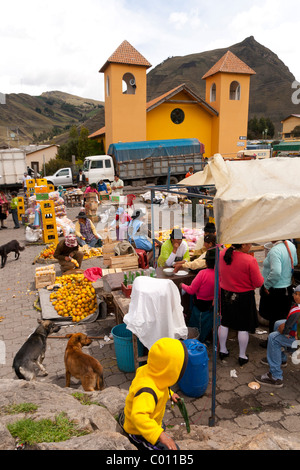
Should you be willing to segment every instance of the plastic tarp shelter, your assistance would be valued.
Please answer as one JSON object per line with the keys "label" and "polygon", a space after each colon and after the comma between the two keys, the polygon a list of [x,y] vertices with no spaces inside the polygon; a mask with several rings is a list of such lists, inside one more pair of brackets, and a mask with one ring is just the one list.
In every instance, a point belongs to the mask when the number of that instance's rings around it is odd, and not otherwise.
{"label": "plastic tarp shelter", "polygon": [[204,144],[200,143],[198,139],[193,138],[191,139],[181,139],[159,140],[135,142],[130,142],[111,144],[108,149],[108,155],[115,157],[117,162],[121,162],[131,160],[139,160],[151,157],[169,156],[188,155],[196,155],[204,153]]}
{"label": "plastic tarp shelter", "polygon": [[213,203],[214,213],[218,242],[222,244],[237,243],[263,243],[273,240],[300,238],[300,158],[279,157],[257,160],[235,161],[225,161],[220,154],[216,154],[205,167],[204,171],[196,173],[190,177],[183,180],[177,185],[193,186],[204,185],[215,185],[216,191]]}

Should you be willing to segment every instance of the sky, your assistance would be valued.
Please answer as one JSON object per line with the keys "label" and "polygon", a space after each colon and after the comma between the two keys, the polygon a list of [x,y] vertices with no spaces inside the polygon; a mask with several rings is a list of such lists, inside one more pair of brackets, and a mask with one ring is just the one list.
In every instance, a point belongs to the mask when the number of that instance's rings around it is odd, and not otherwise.
{"label": "sky", "polygon": [[205,0],[111,0],[54,0],[41,2],[40,0],[16,0],[12,2],[1,2],[0,11],[0,37],[1,51],[0,94],[17,93],[25,93],[36,96],[43,92],[56,90],[95,100],[104,100],[104,89],[103,74],[99,72],[100,68],[125,39],[151,63],[153,68],[168,58],[174,56],[182,56],[227,47],[242,41],[247,37],[254,36],[255,40],[276,53],[300,83],[299,37],[300,25],[299,0],[226,0],[216,0],[212,3]]}

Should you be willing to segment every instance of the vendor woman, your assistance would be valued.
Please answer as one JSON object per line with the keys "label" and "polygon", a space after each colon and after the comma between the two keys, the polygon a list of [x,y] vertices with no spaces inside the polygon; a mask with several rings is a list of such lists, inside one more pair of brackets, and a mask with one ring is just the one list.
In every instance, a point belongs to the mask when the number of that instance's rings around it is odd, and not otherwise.
{"label": "vendor woman", "polygon": [[[80,268],[83,258],[83,252],[79,251],[76,237],[74,234],[70,234],[65,237],[65,239],[60,241],[57,246],[54,254],[54,258],[57,259],[61,267],[63,273],[69,270],[73,269]],[[78,267],[72,260],[72,259],[78,262]]]}
{"label": "vendor woman", "polygon": [[1,225],[0,230],[4,229],[8,229],[7,228],[4,224],[4,220],[6,220],[8,213],[8,201],[6,197],[4,192],[0,192],[0,221]]}
{"label": "vendor woman", "polygon": [[75,225],[75,232],[79,245],[84,246],[86,243],[90,247],[98,247],[102,246],[102,240],[99,234],[98,234],[94,225],[91,221],[86,215],[85,212],[81,211],[76,218],[78,219]]}
{"label": "vendor woman", "polygon": [[158,258],[158,267],[171,267],[175,262],[183,260],[190,261],[189,249],[187,243],[183,238],[182,230],[178,229],[173,229],[169,239],[164,242],[161,248],[161,252]]}

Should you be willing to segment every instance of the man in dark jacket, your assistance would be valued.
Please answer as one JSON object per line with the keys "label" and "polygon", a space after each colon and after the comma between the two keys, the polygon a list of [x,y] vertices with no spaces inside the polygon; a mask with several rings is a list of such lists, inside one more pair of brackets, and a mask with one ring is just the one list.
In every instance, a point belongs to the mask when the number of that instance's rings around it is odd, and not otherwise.
{"label": "man in dark jacket", "polygon": [[77,184],[79,188],[80,188],[86,185],[86,178],[84,174],[81,169],[80,169],[76,179]]}

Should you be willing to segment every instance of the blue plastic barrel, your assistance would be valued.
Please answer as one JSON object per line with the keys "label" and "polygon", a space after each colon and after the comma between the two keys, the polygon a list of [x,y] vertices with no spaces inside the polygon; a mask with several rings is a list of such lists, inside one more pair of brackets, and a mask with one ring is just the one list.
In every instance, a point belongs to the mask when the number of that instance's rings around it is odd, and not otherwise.
{"label": "blue plastic barrel", "polygon": [[188,339],[183,341],[187,347],[188,353],[188,361],[186,370],[182,378],[178,383],[181,390],[186,396],[193,397],[201,397],[205,392],[207,388],[209,379],[208,361],[209,360],[206,348],[201,342],[195,339]]}
{"label": "blue plastic barrel", "polygon": [[114,346],[117,360],[117,364],[119,369],[124,372],[134,372],[135,370],[134,357],[133,352],[132,331],[128,330],[125,323],[122,323],[112,328],[112,334],[114,341]]}
{"label": "blue plastic barrel", "polygon": [[[132,331],[128,330],[125,323],[122,323],[112,328],[111,332],[114,340],[114,345],[118,368],[123,372],[134,372],[135,370],[134,356],[133,352],[133,348]],[[144,348],[141,342],[137,339],[138,352],[139,356],[143,356],[143,350]]]}

